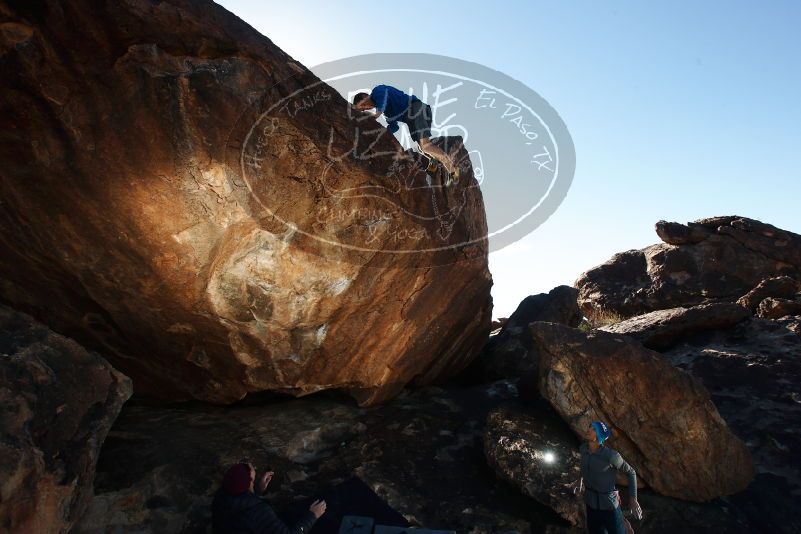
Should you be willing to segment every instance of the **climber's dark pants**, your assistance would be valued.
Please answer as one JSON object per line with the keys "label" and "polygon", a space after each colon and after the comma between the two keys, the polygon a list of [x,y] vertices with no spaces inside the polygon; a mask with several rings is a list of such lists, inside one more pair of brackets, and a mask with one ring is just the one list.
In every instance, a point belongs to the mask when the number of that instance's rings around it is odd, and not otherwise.
{"label": "climber's dark pants", "polygon": [[413,100],[409,107],[400,120],[407,125],[412,138],[416,142],[431,137],[432,115],[431,107],[419,100]]}
{"label": "climber's dark pants", "polygon": [[619,506],[613,510],[601,510],[592,508],[587,505],[586,509],[588,533],[593,534],[625,534],[625,530],[622,511]]}

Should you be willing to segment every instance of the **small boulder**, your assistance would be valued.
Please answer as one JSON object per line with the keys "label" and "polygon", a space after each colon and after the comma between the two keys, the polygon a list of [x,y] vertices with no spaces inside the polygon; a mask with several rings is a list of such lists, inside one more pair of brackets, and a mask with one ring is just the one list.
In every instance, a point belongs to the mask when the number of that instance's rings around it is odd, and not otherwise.
{"label": "small boulder", "polygon": [[765,298],[772,297],[788,298],[794,296],[801,288],[801,284],[796,280],[787,276],[779,276],[765,279],[747,293],[738,299],[737,303],[755,312],[759,305]]}
{"label": "small boulder", "polygon": [[581,497],[573,494],[570,485],[580,478],[580,458],[578,452],[578,442],[569,429],[547,405],[534,414],[515,405],[505,403],[488,414],[484,439],[484,451],[489,464],[499,476],[516,486],[526,495],[549,507],[572,524],[580,527],[584,525],[584,506]]}
{"label": "small boulder", "polygon": [[109,429],[132,390],[131,381],[113,368],[99,355],[88,352],[76,342],[53,332],[30,317],[5,306],[0,306],[0,531],[43,534],[68,532],[87,508],[93,493],[92,485],[99,451]]}
{"label": "small boulder", "polygon": [[771,319],[778,319],[787,316],[797,315],[801,314],[801,296],[794,299],[790,299],[769,297],[761,301],[757,309],[756,315],[762,318]]}
{"label": "small boulder", "polygon": [[526,297],[511,316],[504,322],[500,331],[491,337],[467,372],[471,376],[475,377],[484,383],[506,378],[515,378],[537,372],[537,354],[533,352],[528,325],[535,321],[546,321],[576,326],[583,320],[577,304],[578,291],[573,287],[562,285],[553,289],[548,293],[543,293]]}
{"label": "small boulder", "polygon": [[646,348],[633,338],[600,331],[587,333],[558,324],[540,322],[531,324],[533,340],[540,354],[538,389],[576,433],[582,434],[592,420],[603,420],[611,426],[615,439],[615,447],[653,489],[664,495],[695,501],[704,501],[743,490],[754,477],[753,463],[746,447],[729,429],[710,399],[709,394],[697,379],[675,368],[659,354]]}

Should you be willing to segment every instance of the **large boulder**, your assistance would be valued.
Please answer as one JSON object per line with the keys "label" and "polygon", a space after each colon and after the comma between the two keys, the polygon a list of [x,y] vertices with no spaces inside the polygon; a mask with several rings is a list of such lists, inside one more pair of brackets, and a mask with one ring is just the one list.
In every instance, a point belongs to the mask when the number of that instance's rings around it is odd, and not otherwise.
{"label": "large boulder", "polygon": [[438,140],[465,166],[458,186],[443,188],[440,175],[429,186],[419,160],[402,151],[400,144],[371,118],[354,117],[344,98],[248,25],[211,0],[119,1],[46,0],[39,2],[0,2],[0,132],[0,198],[0,298],[103,355],[133,379],[138,394],[167,400],[198,399],[225,404],[265,389],[300,395],[330,388],[347,389],[361,404],[375,403],[394,395],[407,383],[426,384],[460,370],[479,352],[489,332],[491,307],[486,218],[481,193],[460,138]]}
{"label": "large boulder", "polygon": [[68,532],[85,511],[92,497],[92,484],[101,444],[124,403],[131,395],[131,381],[114,369],[99,355],[87,351],[73,340],[54,333],[31,317],[0,305],[0,531],[39,534]]}
{"label": "large boulder", "polygon": [[600,327],[599,330],[618,334],[622,334],[635,338],[645,346],[655,350],[661,350],[676,344],[688,336],[703,331],[727,328],[751,316],[751,312],[746,308],[734,303],[710,303],[686,308],[682,307],[660,310],[633,317],[611,325]]}
{"label": "large boulder", "polygon": [[625,318],[657,310],[698,304],[711,301],[735,301],[766,278],[782,276],[801,278],[801,236],[752,219],[735,216],[725,216],[698,220],[685,225],[660,221],[656,225],[657,234],[665,242],[639,250],[633,250],[618,254],[604,264],[582,274],[574,284],[579,290],[579,305],[587,317],[606,314],[616,314]]}
{"label": "large boulder", "polygon": [[629,337],[598,331],[587,333],[558,324],[539,322],[531,325],[533,340],[540,353],[539,391],[577,434],[583,433],[592,420],[603,420],[611,426],[614,436],[613,445],[649,485],[661,494],[688,500],[704,501],[743,490],[754,477],[754,468],[747,448],[729,429],[710,400],[709,394],[696,378],[675,368],[662,356]]}
{"label": "large boulder", "polygon": [[491,336],[479,355],[468,369],[467,374],[473,378],[485,382],[506,378],[514,378],[528,375],[537,372],[537,354],[532,348],[529,324],[536,321],[543,321],[564,324],[575,327],[582,321],[582,315],[578,308],[577,299],[578,291],[573,287],[561,285],[548,292],[529,296],[523,299],[516,310],[503,324],[499,332]]}
{"label": "large boulder", "polygon": [[583,527],[585,523],[584,500],[572,492],[570,485],[580,478],[580,457],[578,451],[579,441],[552,410],[524,408],[508,403],[495,409],[488,415],[484,437],[484,451],[489,464],[499,476],[517,486],[521,492],[551,508],[573,525]]}

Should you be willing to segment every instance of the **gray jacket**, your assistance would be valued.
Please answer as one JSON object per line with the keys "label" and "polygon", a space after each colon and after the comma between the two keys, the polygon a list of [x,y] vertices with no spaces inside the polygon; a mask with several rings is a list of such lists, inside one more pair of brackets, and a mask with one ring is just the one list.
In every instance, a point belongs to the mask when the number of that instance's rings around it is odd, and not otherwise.
{"label": "gray jacket", "polygon": [[615,494],[615,481],[618,470],[622,471],[627,474],[628,482],[628,493],[630,498],[637,498],[636,475],[634,468],[624,461],[618,452],[603,445],[594,453],[590,452],[587,443],[583,443],[579,449],[581,457],[581,475],[584,481],[585,491],[585,503],[593,509],[612,510],[616,508],[618,504]]}

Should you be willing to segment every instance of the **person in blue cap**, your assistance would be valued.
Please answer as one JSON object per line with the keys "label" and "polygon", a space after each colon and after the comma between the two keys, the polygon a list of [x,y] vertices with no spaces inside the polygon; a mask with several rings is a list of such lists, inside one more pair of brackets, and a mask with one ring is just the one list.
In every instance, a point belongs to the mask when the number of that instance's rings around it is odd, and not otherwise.
{"label": "person in blue cap", "polygon": [[398,122],[403,122],[408,126],[412,139],[418,143],[422,151],[428,156],[442,163],[449,175],[446,185],[458,182],[460,171],[446,152],[430,141],[432,121],[432,108],[414,95],[410,95],[394,87],[382,84],[373,88],[370,94],[362,92],[355,95],[352,102],[354,108],[361,111],[377,110],[373,117],[377,119],[383,114],[386,118],[388,131],[394,134],[399,128]]}
{"label": "person in blue cap", "polygon": [[625,534],[626,530],[618,492],[615,488],[616,476],[619,470],[627,475],[628,483],[629,507],[636,518],[641,518],[642,512],[637,499],[637,482],[635,469],[625,461],[617,451],[606,446],[605,442],[611,437],[611,431],[605,423],[600,421],[593,421],[588,427],[585,433],[586,442],[580,446],[581,468],[581,479],[574,484],[573,489],[576,493],[584,492],[588,532],[593,533]]}

